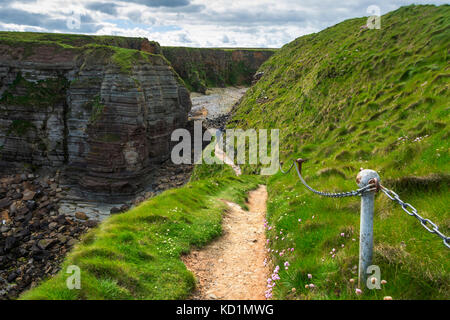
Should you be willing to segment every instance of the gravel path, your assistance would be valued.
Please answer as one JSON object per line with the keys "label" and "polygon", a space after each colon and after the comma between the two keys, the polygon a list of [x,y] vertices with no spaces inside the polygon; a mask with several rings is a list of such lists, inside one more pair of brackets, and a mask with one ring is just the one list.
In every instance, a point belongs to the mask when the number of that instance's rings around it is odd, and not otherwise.
{"label": "gravel path", "polygon": [[266,211],[267,191],[265,186],[261,186],[256,190],[249,193],[249,211],[245,211],[237,204],[225,201],[229,208],[223,219],[223,235],[207,246],[199,250],[194,250],[188,255],[183,257],[183,261],[189,270],[193,272],[197,279],[197,288],[190,299],[197,300],[216,299],[231,300],[235,299],[250,300],[265,300],[264,293],[266,289],[266,280],[269,274],[268,267],[264,266],[264,261],[266,257],[265,242],[264,220]]}

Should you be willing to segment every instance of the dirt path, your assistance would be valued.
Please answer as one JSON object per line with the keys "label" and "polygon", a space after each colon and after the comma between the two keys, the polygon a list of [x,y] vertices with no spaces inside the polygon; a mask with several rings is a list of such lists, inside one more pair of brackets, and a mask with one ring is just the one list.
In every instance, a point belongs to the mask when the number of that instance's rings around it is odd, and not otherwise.
{"label": "dirt path", "polygon": [[251,300],[265,300],[266,281],[269,271],[263,264],[266,257],[264,223],[266,209],[267,191],[265,186],[261,186],[256,190],[249,193],[249,211],[245,211],[237,204],[226,201],[229,209],[222,222],[223,234],[220,238],[202,249],[193,251],[188,255],[182,258],[188,269],[195,274],[198,281],[196,290],[191,298],[197,300],[214,299],[229,300],[236,299]]}
{"label": "dirt path", "polygon": [[240,168],[238,165],[234,164],[234,161],[227,156],[225,152],[221,149],[218,143],[216,143],[215,148],[215,156],[219,159],[223,161],[223,163],[228,165],[231,166],[231,167],[237,176],[241,175],[242,173]]}

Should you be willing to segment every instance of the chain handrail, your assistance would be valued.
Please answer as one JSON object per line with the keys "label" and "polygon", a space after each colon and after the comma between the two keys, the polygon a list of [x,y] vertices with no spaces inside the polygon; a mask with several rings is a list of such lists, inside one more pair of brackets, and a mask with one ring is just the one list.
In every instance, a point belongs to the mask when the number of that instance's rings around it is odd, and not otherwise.
{"label": "chain handrail", "polygon": [[309,186],[306,182],[302,176],[301,171],[301,164],[307,160],[301,159],[297,159],[293,161],[291,167],[286,171],[282,171],[282,163],[280,163],[280,171],[285,174],[287,173],[295,166],[298,175],[300,180],[306,188],[315,193],[322,196],[326,197],[339,198],[344,197],[359,196],[365,192],[374,191],[377,189],[373,184],[369,184],[362,188],[355,190],[344,192],[337,193],[331,192],[327,192],[319,191]]}
{"label": "chain handrail", "polygon": [[288,170],[283,171],[282,166],[283,162],[280,162],[280,170],[283,174],[287,174],[295,166],[299,179],[306,188],[316,194],[327,197],[337,198],[355,196],[361,196],[365,192],[371,192],[380,190],[391,200],[398,203],[407,214],[416,218],[427,231],[440,237],[447,248],[450,248],[450,237],[445,236],[439,229],[437,225],[429,219],[424,218],[418,214],[418,210],[410,204],[405,202],[400,199],[397,193],[383,186],[376,181],[371,182],[366,186],[362,188],[346,192],[335,193],[318,191],[308,185],[301,174],[302,163],[307,161],[303,159],[294,159]]}
{"label": "chain handrail", "polygon": [[[450,243],[449,245],[450,237],[446,236],[439,231],[439,227],[433,222],[429,219],[424,218],[418,214],[417,209],[410,204],[403,201],[399,198],[398,194],[391,190],[381,185],[380,184],[381,191],[391,200],[399,204],[404,211],[409,215],[415,217],[427,231],[440,237],[443,241],[444,245],[448,248],[450,248]],[[426,225],[428,224],[432,227],[431,229]]]}

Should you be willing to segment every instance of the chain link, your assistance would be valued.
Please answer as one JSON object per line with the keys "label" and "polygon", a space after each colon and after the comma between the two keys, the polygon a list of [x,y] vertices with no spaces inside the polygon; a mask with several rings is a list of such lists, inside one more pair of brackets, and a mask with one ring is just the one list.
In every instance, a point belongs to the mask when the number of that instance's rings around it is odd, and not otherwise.
{"label": "chain link", "polygon": [[[399,204],[404,211],[409,215],[415,217],[427,231],[440,237],[443,241],[444,245],[448,248],[450,248],[450,237],[446,236],[440,232],[438,226],[430,220],[422,217],[418,213],[417,209],[412,206],[412,205],[401,200],[397,193],[383,186],[380,186],[383,193],[391,200]],[[430,224],[431,228],[428,226]]]}

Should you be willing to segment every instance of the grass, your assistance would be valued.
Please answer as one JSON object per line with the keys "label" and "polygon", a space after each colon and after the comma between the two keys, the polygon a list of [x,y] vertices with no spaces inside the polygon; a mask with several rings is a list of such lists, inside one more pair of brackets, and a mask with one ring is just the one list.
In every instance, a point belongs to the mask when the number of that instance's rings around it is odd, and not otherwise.
{"label": "grass", "polygon": [[[264,74],[260,81],[248,91],[231,121],[231,128],[280,128],[280,155],[283,160],[299,157],[310,159],[303,167],[308,183],[320,190],[343,191],[356,189],[355,177],[361,167],[378,171],[384,184],[394,189],[404,201],[412,204],[422,216],[435,222],[444,234],[450,235],[448,175],[450,163],[449,150],[449,94],[448,85],[450,5],[436,6],[406,6],[382,16],[382,28],[378,30],[360,29],[366,22],[366,18],[351,19],[317,33],[298,38],[277,51],[260,69]],[[268,233],[273,264],[281,267],[279,283],[274,288],[274,299],[380,299],[387,295],[397,299],[450,299],[450,253],[437,236],[427,232],[416,219],[407,215],[401,208],[381,194],[376,199],[374,264],[381,267],[381,277],[388,281],[381,291],[363,288],[363,295],[359,297],[349,279],[357,279],[359,216],[359,199],[328,199],[312,194],[301,185],[295,173],[285,176],[278,174],[268,179],[268,223],[273,227]],[[293,247],[295,251],[280,257],[275,251]],[[255,167],[245,166],[244,173],[255,172]],[[287,271],[281,266],[287,260],[291,266]],[[334,247],[338,251],[333,259],[329,253]],[[313,283],[316,289],[304,289],[308,283]],[[281,241],[280,230],[286,237]]]}
{"label": "grass", "polygon": [[[112,216],[85,235],[83,239],[66,258],[61,271],[54,277],[22,295],[22,299],[186,299],[195,287],[195,279],[182,262],[179,256],[189,252],[191,247],[200,247],[221,234],[221,217],[227,206],[219,199],[225,199],[239,203],[245,207],[246,196],[247,192],[257,187],[259,181],[251,177],[239,177],[227,176],[219,179],[213,178],[192,182],[181,188],[169,190],[158,196],[123,214]],[[69,265],[78,265],[81,270],[81,290],[68,290],[66,284],[66,278],[71,275],[64,273]]]}
{"label": "grass", "polygon": [[[360,29],[367,19],[351,19],[318,33],[298,38],[278,51],[260,69],[265,75],[247,93],[232,119],[231,127],[248,128],[279,128],[281,136],[281,157],[285,160],[299,156],[310,159],[304,166],[305,180],[318,190],[343,191],[356,189],[355,178],[360,167],[377,170],[386,186],[394,189],[404,201],[413,204],[422,216],[435,222],[444,234],[450,234],[450,222],[448,214],[449,156],[449,119],[448,62],[450,5],[437,6],[408,6],[382,16],[382,30]],[[385,295],[397,299],[450,299],[450,253],[439,238],[427,232],[420,224],[382,194],[377,195],[375,207],[373,264],[380,266],[382,279],[387,281],[380,291],[363,289],[363,295],[355,295],[356,285],[349,281],[357,278],[359,218],[359,198],[334,199],[322,198],[307,191],[300,183],[294,173],[283,175],[279,173],[266,179],[269,194],[267,220],[271,228],[267,233],[273,266],[280,265],[280,279],[274,289],[274,299],[382,299]],[[179,257],[193,246],[201,246],[220,234],[220,217],[225,208],[219,199],[224,198],[243,204],[246,192],[263,181],[257,175],[233,177],[226,166],[196,166],[192,181],[185,187],[168,191],[123,215],[113,216],[85,236],[84,240],[69,254],[59,274],[23,295],[22,299],[177,299],[186,298],[194,287],[194,278],[186,269]],[[82,290],[66,290],[64,270],[71,264],[77,264],[82,269]],[[258,168],[243,166],[244,173],[254,173]],[[278,251],[294,247],[293,251],[280,256]],[[291,264],[287,271],[282,266],[286,261]],[[315,288],[304,288],[313,282]]]}
{"label": "grass", "polygon": [[[8,41],[11,43],[20,43],[27,42],[34,45],[41,44],[52,44],[56,43],[61,46],[69,48],[80,47],[91,44],[95,44],[118,47],[120,48],[139,49],[142,43],[148,41],[146,38],[138,38],[115,36],[95,36],[79,34],[46,33],[30,32],[0,31],[0,39],[3,41]],[[149,41],[149,45],[154,46],[159,48],[159,44],[153,41]]]}

